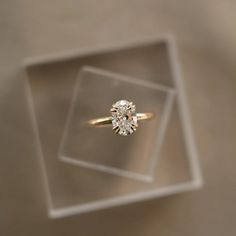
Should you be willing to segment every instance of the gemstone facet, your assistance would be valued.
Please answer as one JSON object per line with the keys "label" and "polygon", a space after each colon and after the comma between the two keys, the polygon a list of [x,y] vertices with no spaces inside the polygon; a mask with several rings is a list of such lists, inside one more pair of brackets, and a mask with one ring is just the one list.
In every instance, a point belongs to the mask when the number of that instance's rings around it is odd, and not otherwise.
{"label": "gemstone facet", "polygon": [[138,127],[136,109],[135,105],[131,102],[124,100],[120,100],[114,104],[113,105],[111,109],[110,108],[112,119],[112,123],[113,129],[116,133],[121,135],[126,136],[133,133],[136,129]]}

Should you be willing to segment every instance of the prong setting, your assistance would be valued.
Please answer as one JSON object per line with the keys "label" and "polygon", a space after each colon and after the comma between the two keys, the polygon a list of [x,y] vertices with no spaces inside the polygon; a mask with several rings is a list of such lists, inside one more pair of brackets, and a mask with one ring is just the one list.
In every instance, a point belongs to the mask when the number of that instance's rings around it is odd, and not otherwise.
{"label": "prong setting", "polygon": [[138,128],[136,109],[135,105],[131,102],[124,100],[120,100],[113,104],[111,109],[110,110],[112,117],[112,123],[113,129],[115,132],[115,133],[125,136],[129,135],[136,131],[137,126]]}

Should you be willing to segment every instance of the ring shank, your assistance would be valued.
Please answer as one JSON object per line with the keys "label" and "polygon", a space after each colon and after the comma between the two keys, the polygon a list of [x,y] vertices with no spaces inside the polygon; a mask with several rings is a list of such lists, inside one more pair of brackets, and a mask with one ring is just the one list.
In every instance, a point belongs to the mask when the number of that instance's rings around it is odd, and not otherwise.
{"label": "ring shank", "polygon": [[143,121],[141,120],[146,120],[153,119],[155,117],[154,113],[138,113],[136,114],[138,119],[138,120]]}
{"label": "ring shank", "polygon": [[[109,117],[105,117],[92,119],[87,121],[87,124],[90,126],[102,127],[111,125],[112,123],[112,118],[110,115]],[[155,117],[154,113],[136,113],[138,121],[140,121],[152,119]]]}

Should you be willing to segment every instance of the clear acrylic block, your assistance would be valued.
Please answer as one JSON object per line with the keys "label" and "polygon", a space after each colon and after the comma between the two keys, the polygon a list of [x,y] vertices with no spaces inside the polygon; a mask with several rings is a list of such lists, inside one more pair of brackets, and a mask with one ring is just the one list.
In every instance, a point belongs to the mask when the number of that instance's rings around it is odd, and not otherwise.
{"label": "clear acrylic block", "polygon": [[[172,39],[159,37],[137,42],[127,42],[98,48],[67,52],[61,54],[30,58],[25,61],[27,75],[26,84],[26,89],[29,105],[29,109],[35,134],[35,138],[45,191],[46,201],[48,205],[49,217],[56,218],[105,208],[150,199],[199,188],[202,183],[197,154],[192,135],[191,125],[189,121],[185,96],[174,43]],[[176,92],[168,123],[153,176],[153,181],[149,183],[102,171],[95,170],[77,165],[72,165],[59,160],[58,156],[65,125],[67,120],[73,92],[77,80],[78,70],[86,65],[141,79],[144,83],[149,82],[173,88]],[[104,105],[100,111],[93,112],[89,108],[89,114],[96,116],[106,115],[111,101],[104,101]],[[145,122],[132,138],[151,127],[153,123]],[[138,102],[137,106],[141,112],[150,110]],[[101,130],[95,132],[106,132],[107,137],[114,134],[109,130]],[[146,140],[147,136],[144,136],[142,140]]]}
{"label": "clear acrylic block", "polygon": [[[165,132],[174,98],[174,89],[169,87],[148,82],[139,79],[113,73],[96,68],[90,67],[83,67],[80,71],[75,86],[72,100],[59,151],[59,158],[64,161],[69,163],[96,170],[118,175],[143,181],[152,181]],[[149,121],[139,123],[138,131],[131,136],[123,137],[119,135],[115,135],[111,128],[106,127],[100,128],[91,127],[85,124],[88,120],[99,117],[110,116],[109,110],[112,104],[122,99],[134,102],[138,112],[154,112],[155,118]]]}

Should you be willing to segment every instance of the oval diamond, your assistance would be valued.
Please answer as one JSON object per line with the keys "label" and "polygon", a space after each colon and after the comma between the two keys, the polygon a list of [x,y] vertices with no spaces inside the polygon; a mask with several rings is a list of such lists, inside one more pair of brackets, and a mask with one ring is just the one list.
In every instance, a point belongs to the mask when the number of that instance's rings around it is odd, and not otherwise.
{"label": "oval diamond", "polygon": [[111,109],[112,121],[113,130],[117,133],[121,135],[126,136],[133,133],[136,129],[138,127],[136,109],[135,105],[131,102],[124,100],[120,100],[114,104],[113,105]]}

